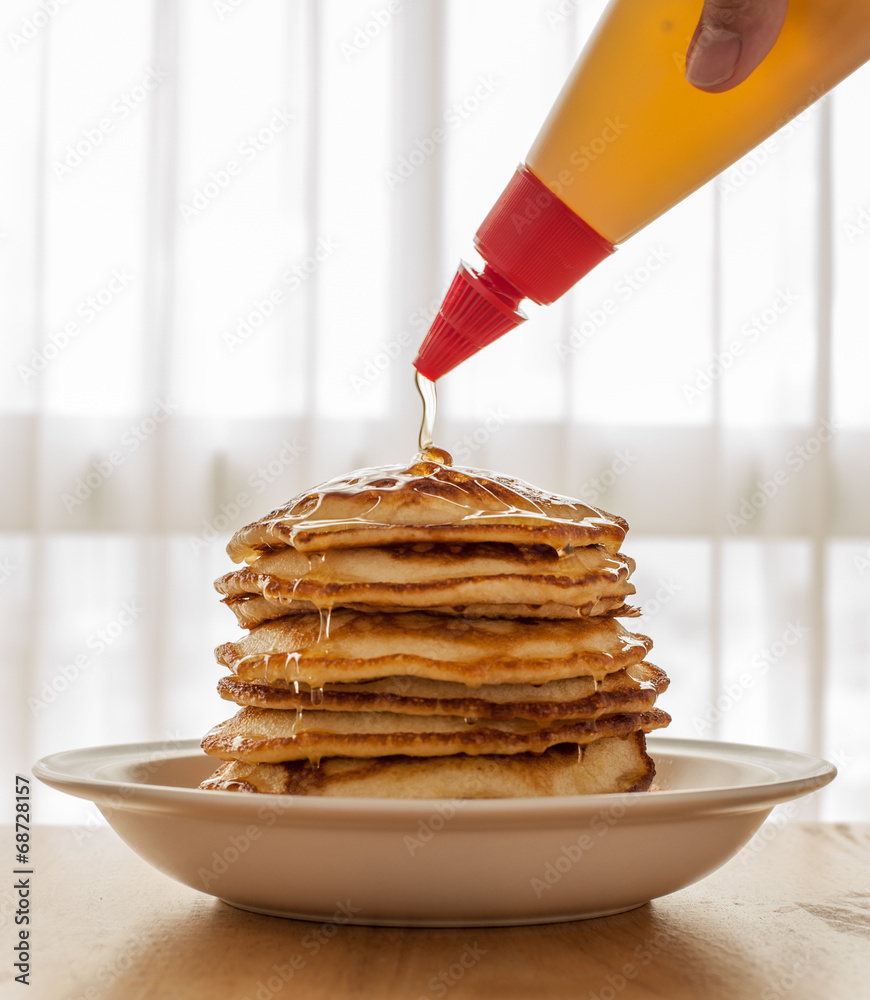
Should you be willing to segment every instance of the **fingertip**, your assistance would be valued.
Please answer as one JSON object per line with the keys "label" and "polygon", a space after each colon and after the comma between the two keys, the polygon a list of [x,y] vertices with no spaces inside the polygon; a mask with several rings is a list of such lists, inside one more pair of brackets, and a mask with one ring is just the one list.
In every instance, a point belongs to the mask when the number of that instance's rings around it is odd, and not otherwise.
{"label": "fingertip", "polygon": [[788,11],[788,0],[756,0],[754,5],[743,3],[740,16],[725,20],[720,5],[707,1],[687,52],[686,67],[686,78],[689,83],[705,92],[720,93],[732,89],[748,78],[763,61],[775,44],[781,32]]}
{"label": "fingertip", "polygon": [[703,28],[696,36],[687,56],[686,79],[694,86],[700,89],[705,89],[729,82],[733,77],[741,55],[743,46],[741,37],[733,32],[708,28]]}

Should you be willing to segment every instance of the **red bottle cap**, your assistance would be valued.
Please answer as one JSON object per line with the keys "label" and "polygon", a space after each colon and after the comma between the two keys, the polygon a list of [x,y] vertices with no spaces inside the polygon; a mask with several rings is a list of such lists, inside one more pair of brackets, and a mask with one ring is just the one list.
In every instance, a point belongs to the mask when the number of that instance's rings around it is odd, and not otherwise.
{"label": "red bottle cap", "polygon": [[434,381],[482,348],[517,326],[527,318],[517,307],[523,296],[515,290],[504,286],[487,266],[480,274],[462,261],[425,339],[414,365],[424,376]]}
{"label": "red bottle cap", "polygon": [[615,247],[580,218],[526,167],[521,165],[477,232],[474,244],[488,264],[480,274],[462,263],[413,364],[422,374],[433,381],[527,318],[516,308],[525,296],[540,304],[552,303],[598,263],[615,251]]}

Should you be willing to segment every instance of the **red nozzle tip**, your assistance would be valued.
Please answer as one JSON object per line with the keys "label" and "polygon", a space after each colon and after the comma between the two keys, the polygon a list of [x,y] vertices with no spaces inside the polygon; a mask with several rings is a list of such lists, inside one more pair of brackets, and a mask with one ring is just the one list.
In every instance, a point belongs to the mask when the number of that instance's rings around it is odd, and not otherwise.
{"label": "red nozzle tip", "polygon": [[481,349],[520,324],[527,318],[517,307],[523,295],[488,268],[479,273],[461,263],[413,364],[421,374],[433,381],[439,378]]}
{"label": "red nozzle tip", "polygon": [[540,304],[548,304],[561,296],[584,274],[614,251],[615,247],[564,203],[528,168],[521,165],[478,230],[474,241],[487,266],[480,274],[462,264],[421,347],[414,367],[429,379],[436,379],[489,343],[516,326],[526,318],[516,307],[525,296]]}

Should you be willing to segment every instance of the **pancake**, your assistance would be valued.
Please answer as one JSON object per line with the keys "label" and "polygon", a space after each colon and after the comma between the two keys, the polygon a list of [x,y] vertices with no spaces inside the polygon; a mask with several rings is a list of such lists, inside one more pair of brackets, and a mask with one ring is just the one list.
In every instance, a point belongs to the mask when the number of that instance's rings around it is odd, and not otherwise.
{"label": "pancake", "polygon": [[646,752],[643,732],[636,731],[624,737],[605,737],[585,746],[560,744],[540,754],[524,753],[512,755],[460,755],[426,758],[390,756],[369,760],[339,757],[323,759],[318,766],[300,760],[271,764],[234,761],[224,763],[199,787],[216,790],[312,796],[368,797],[398,799],[469,799],[531,797],[643,791],[650,787],[655,772],[653,763]]}
{"label": "pancake", "polygon": [[622,554],[609,554],[603,546],[586,546],[561,555],[548,546],[521,546],[498,543],[454,544],[421,543],[370,548],[333,549],[311,556],[289,548],[260,556],[252,565],[222,576],[215,585],[219,593],[230,598],[253,593],[283,605],[305,602],[316,608],[341,607],[351,603],[358,607],[427,609],[434,606],[544,604],[557,604],[573,608],[582,615],[594,614],[601,599],[615,599],[620,606],[636,589],[627,581],[635,562]]}
{"label": "pancake", "polygon": [[[268,687],[276,691],[299,693],[303,698],[311,696],[311,703],[300,707],[323,707],[322,702],[328,693],[365,695],[376,694],[389,698],[406,698],[412,701],[439,699],[482,699],[495,704],[514,703],[521,701],[557,703],[585,698],[597,691],[614,691],[630,686],[654,687],[659,694],[666,689],[669,682],[663,671],[649,663],[643,662],[626,669],[609,673],[599,680],[588,676],[536,683],[484,684],[474,688],[462,683],[427,679],[400,674],[380,679],[355,683],[326,683],[315,687],[304,682],[277,679],[253,678],[249,683]],[[235,681],[235,677],[226,677],[225,681]]]}
{"label": "pancake", "polygon": [[526,719],[535,721],[596,719],[607,715],[642,712],[653,707],[658,694],[667,687],[666,674],[652,664],[642,663],[628,669],[607,675],[598,690],[592,677],[550,682],[538,687],[526,684],[489,685],[474,692],[465,685],[427,681],[414,678],[396,678],[355,685],[330,684],[314,689],[307,685],[269,685],[264,682],[246,683],[231,677],[221,678],[217,692],[226,700],[241,706],[288,710],[318,710],[334,712],[386,712],[425,716],[445,715],[473,719]]}
{"label": "pancake", "polygon": [[[558,620],[601,617],[638,617],[641,613],[638,608],[625,604],[621,597],[603,597],[593,604],[587,604],[579,608],[554,602],[539,604],[500,604],[436,605],[423,609],[428,612],[472,618],[530,618]],[[243,594],[238,596],[224,598],[223,603],[235,614],[238,624],[243,628],[250,629],[272,620],[299,613],[318,610],[310,601],[275,602],[255,594]],[[400,605],[379,608],[350,601],[341,604],[344,609],[366,612],[382,610],[399,613],[417,611],[421,609]]]}
{"label": "pancake", "polygon": [[559,621],[500,619],[471,619],[426,613],[372,614],[342,610],[331,614],[324,636],[319,614],[299,614],[268,622],[256,628],[241,640],[217,648],[216,659],[243,681],[302,681],[319,687],[331,681],[349,683],[402,675],[461,683],[473,689],[483,684],[536,683],[587,676],[598,679],[644,660],[653,646],[649,637],[629,632],[614,618],[594,618]]}
{"label": "pancake", "polygon": [[207,732],[201,747],[224,762],[201,788],[296,795],[477,798],[647,790],[655,770],[646,752],[645,733],[666,726],[671,718],[654,704],[669,682],[664,672],[647,661],[652,640],[626,630],[616,618],[640,613],[629,605],[635,561],[620,551],[628,526],[622,518],[505,476],[452,466],[448,455],[433,448],[411,465],[361,470],[303,494],[233,535],[227,551],[239,567],[216,580],[215,587],[248,635],[216,649],[217,661],[231,672],[217,684],[221,697],[239,707],[235,715]]}
{"label": "pancake", "polygon": [[359,471],[330,481],[289,501],[284,507],[237,531],[226,549],[234,562],[250,561],[267,549],[287,547],[306,552],[422,542],[498,542],[522,545],[543,544],[561,552],[568,546],[603,545],[610,553],[617,553],[628,527],[624,519],[565,497],[547,493],[522,481],[502,475],[427,461],[418,461],[409,467],[399,465]]}
{"label": "pancake", "polygon": [[526,720],[489,720],[471,723],[459,717],[445,716],[423,717],[390,713],[309,711],[295,712],[245,707],[230,719],[213,728],[203,739],[202,747],[207,754],[224,759],[269,763],[305,759],[313,761],[335,756],[371,758],[396,754],[427,757],[457,754],[507,754],[525,752],[539,753],[559,743],[567,742],[583,745],[607,736],[620,736],[639,730],[646,732],[668,725],[670,717],[659,709],[633,714],[619,714],[596,720],[585,720],[539,726]]}

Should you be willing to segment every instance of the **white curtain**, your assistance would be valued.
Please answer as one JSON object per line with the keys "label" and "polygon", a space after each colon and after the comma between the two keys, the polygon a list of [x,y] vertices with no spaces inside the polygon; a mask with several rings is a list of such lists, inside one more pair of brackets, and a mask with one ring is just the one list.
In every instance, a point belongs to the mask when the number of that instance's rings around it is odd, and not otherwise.
{"label": "white curtain", "polygon": [[[473,232],[527,149],[604,4],[595,0],[8,0],[3,9],[0,254],[3,276],[0,384],[0,594],[7,693],[0,732],[6,769],[24,771],[44,753],[77,746],[200,734],[232,712],[214,693],[213,646],[237,634],[210,583],[231,566],[222,548],[232,530],[313,484],[360,466],[402,461],[414,454],[419,416],[410,363],[460,256],[470,257]],[[870,70],[865,68],[755,152],[630,241],[565,297],[441,382],[436,440],[462,462],[507,472],[621,513],[633,526],[624,549],[638,559],[636,582],[656,660],[670,675],[671,734],[782,746],[835,758],[842,774],[810,807],[826,818],[870,819],[870,685],[867,664],[870,641],[870,354],[866,302],[870,268]],[[90,807],[46,791],[37,802],[37,819],[91,823]]]}

